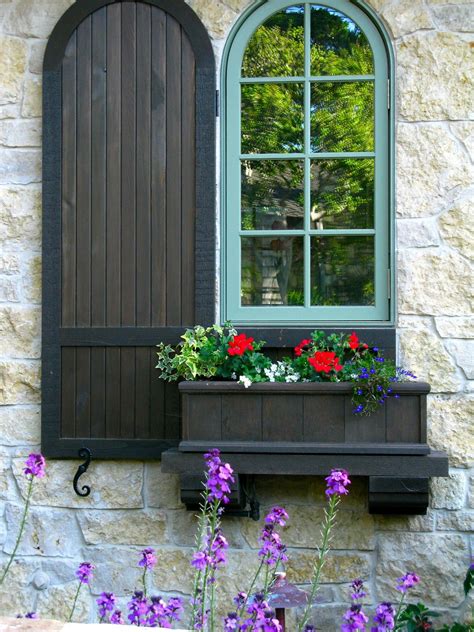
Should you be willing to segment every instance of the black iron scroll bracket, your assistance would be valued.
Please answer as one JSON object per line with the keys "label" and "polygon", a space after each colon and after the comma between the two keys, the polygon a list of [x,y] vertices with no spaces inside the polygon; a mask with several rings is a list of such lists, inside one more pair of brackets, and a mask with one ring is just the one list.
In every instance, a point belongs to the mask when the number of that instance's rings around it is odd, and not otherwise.
{"label": "black iron scroll bracket", "polygon": [[78,454],[81,459],[85,459],[84,463],[79,466],[73,480],[73,487],[76,494],[81,497],[86,497],[90,495],[91,489],[88,485],[83,485],[80,491],[78,487],[79,478],[87,471],[89,466],[92,459],[92,454],[90,449],[84,447],[78,450]]}

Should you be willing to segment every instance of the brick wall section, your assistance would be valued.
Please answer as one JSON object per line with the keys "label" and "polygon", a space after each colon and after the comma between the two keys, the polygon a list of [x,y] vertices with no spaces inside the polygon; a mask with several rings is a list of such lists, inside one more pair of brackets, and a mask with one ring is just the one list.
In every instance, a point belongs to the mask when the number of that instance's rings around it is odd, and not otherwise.
{"label": "brick wall section", "polygon": [[[399,351],[402,362],[434,386],[429,401],[430,445],[449,452],[452,470],[450,479],[433,479],[431,507],[426,517],[396,518],[369,516],[366,509],[366,482],[356,479],[351,495],[344,503],[333,553],[325,569],[317,625],[326,632],[339,629],[338,618],[345,607],[348,582],[359,575],[370,585],[369,603],[394,597],[393,580],[407,570],[415,570],[424,578],[416,595],[451,616],[467,616],[470,605],[463,601],[461,582],[470,559],[474,511],[473,429],[474,325],[472,314],[472,260],[474,256],[473,221],[469,209],[474,131],[469,119],[474,71],[468,29],[474,30],[474,7],[469,1],[419,0],[370,0],[392,35],[397,61],[397,191]],[[40,445],[40,371],[41,63],[47,36],[71,0],[0,0],[0,566],[12,549],[26,486],[20,469],[25,455]],[[0,594],[0,613],[9,614],[36,609],[45,617],[65,617],[75,588],[73,573],[79,561],[90,560],[98,566],[91,594],[84,589],[78,612],[80,619],[94,621],[93,596],[104,590],[113,590],[123,598],[138,582],[137,553],[143,545],[154,545],[160,552],[155,577],[156,591],[189,593],[191,586],[190,553],[193,542],[193,517],[179,504],[177,478],[161,473],[159,464],[135,462],[96,462],[84,479],[94,490],[88,499],[79,499],[70,486],[78,462],[49,462],[48,477],[38,484],[19,560]],[[293,517],[284,535],[290,549],[289,577],[300,583],[308,578],[323,505],[323,480],[315,478],[276,479],[261,477],[257,486],[262,504],[283,503]],[[223,586],[229,596],[244,586],[254,562],[258,525],[248,520],[226,519],[223,524],[232,548]],[[243,0],[189,0],[213,36],[218,61],[231,26],[248,3]]]}

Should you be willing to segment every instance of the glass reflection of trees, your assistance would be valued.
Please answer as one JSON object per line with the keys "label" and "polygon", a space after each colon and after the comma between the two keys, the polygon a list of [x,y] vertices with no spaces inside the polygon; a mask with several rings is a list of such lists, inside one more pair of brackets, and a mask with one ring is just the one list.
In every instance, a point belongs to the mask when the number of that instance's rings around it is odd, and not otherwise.
{"label": "glass reflection of trees", "polygon": [[[242,154],[275,153],[280,154],[310,152],[369,152],[374,150],[374,84],[371,76],[374,71],[373,53],[366,37],[352,20],[340,12],[320,5],[313,5],[311,9],[310,64],[312,76],[370,75],[365,80],[315,81],[311,82],[310,129],[310,147],[304,146],[304,83],[298,82],[242,83]],[[315,158],[311,159],[310,214],[312,230],[374,228],[374,158]],[[304,228],[303,160],[242,160],[242,230]],[[354,236],[349,239],[333,237],[311,240],[311,304],[329,305],[374,304],[374,261],[373,240]],[[250,39],[243,59],[242,76],[247,78],[304,77],[304,5],[296,5],[274,14],[256,30]],[[265,281],[262,264],[255,263],[266,249],[274,251],[265,258],[278,266],[274,243],[261,240],[259,245],[249,237],[242,246],[243,304],[303,304],[303,266],[300,249],[294,267],[288,259],[294,248],[284,248],[284,272],[275,269],[273,278],[293,278],[291,289],[284,281],[278,295],[264,292]],[[353,260],[357,250],[361,256],[360,265]],[[302,276],[300,284],[295,278],[296,268]],[[348,279],[335,281],[335,275]]]}

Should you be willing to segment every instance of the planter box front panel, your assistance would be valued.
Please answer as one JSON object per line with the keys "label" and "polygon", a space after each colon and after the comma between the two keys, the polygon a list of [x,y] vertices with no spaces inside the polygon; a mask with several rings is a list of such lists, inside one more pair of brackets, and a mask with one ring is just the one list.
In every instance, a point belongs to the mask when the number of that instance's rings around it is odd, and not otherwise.
{"label": "planter box front panel", "polygon": [[410,383],[398,385],[396,391],[400,393],[400,399],[390,398],[373,415],[366,417],[352,414],[352,383],[327,383],[293,384],[269,383],[252,385],[248,390],[234,382],[182,382],[179,387],[183,398],[183,443],[204,442],[230,444],[238,441],[246,451],[251,451],[252,444],[272,443],[295,448],[297,443],[312,447],[314,452],[318,452],[318,443],[325,453],[324,445],[360,446],[361,450],[371,445],[397,444],[397,451],[403,452],[403,444],[412,451],[414,444],[419,446],[421,453],[426,453],[426,394],[430,387],[423,383]]}

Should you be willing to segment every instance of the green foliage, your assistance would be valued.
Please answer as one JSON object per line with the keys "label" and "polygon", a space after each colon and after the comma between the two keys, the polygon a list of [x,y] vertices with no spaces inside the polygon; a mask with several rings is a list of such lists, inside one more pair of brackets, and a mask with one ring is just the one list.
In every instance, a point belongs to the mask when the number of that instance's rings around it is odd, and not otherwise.
{"label": "green foliage", "polygon": [[431,619],[439,616],[438,613],[429,609],[421,603],[415,604],[409,604],[404,608],[399,617],[397,626],[397,630],[409,632],[427,632],[436,630],[434,629]]}

